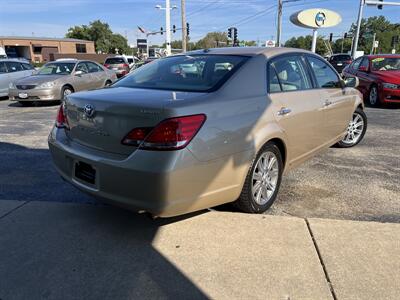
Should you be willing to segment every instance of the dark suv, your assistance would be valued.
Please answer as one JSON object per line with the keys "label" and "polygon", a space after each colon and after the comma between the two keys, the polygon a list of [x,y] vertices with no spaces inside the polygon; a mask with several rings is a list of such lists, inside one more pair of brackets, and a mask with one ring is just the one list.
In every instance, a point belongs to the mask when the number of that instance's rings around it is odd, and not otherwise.
{"label": "dark suv", "polygon": [[336,70],[339,74],[341,74],[343,70],[347,65],[351,64],[352,60],[351,55],[347,54],[334,54],[328,60],[331,64]]}

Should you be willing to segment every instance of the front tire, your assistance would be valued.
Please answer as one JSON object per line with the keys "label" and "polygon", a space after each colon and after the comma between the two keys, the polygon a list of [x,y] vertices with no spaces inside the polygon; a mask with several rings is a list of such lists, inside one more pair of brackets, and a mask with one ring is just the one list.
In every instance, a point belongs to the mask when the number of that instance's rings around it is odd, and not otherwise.
{"label": "front tire", "polygon": [[62,88],[61,94],[62,100],[66,100],[67,96],[73,93],[74,91],[71,87],[67,86],[66,86]]}
{"label": "front tire", "polygon": [[278,193],[281,181],[283,168],[282,156],[278,147],[273,143],[267,143],[259,152],[253,161],[245,180],[245,182],[239,199],[234,202],[234,205],[240,210],[247,213],[263,213],[272,205],[276,198]]}
{"label": "front tire", "polygon": [[379,105],[379,98],[378,87],[376,85],[372,85],[370,89],[368,98],[370,106],[373,107],[378,107]]}
{"label": "front tire", "polygon": [[354,146],[358,144],[363,138],[365,134],[367,127],[367,118],[364,112],[361,108],[357,108],[355,112],[353,113],[351,121],[349,123],[345,137],[339,142],[336,145],[342,148],[349,148]]}

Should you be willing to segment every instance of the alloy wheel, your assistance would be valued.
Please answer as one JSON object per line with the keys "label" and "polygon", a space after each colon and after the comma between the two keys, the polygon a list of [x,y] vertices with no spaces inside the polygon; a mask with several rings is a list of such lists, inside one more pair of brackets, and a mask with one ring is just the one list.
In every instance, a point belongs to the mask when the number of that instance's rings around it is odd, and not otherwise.
{"label": "alloy wheel", "polygon": [[371,89],[369,96],[369,100],[370,104],[374,106],[375,105],[376,105],[378,98],[378,92],[376,87],[374,85]]}
{"label": "alloy wheel", "polygon": [[271,151],[267,151],[260,156],[253,171],[252,178],[252,195],[255,202],[260,205],[265,205],[271,198],[276,190],[279,176],[279,167],[278,160],[275,154]]}
{"label": "alloy wheel", "polygon": [[68,89],[64,89],[63,94],[63,100],[65,100],[68,95],[72,94],[72,90],[71,90],[67,88]]}
{"label": "alloy wheel", "polygon": [[364,121],[362,117],[359,113],[355,112],[354,111],[352,119],[349,123],[346,134],[342,142],[349,145],[356,144],[359,140],[361,136],[364,129]]}

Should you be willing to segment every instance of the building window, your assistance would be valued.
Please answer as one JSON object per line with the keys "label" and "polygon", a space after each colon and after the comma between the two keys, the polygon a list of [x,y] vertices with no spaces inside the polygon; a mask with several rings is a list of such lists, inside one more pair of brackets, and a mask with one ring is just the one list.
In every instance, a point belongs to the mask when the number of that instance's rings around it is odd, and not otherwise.
{"label": "building window", "polygon": [[41,54],[42,49],[41,45],[40,47],[38,46],[34,46],[33,49],[33,53],[36,54]]}
{"label": "building window", "polygon": [[79,53],[84,53],[88,52],[86,50],[86,44],[76,44],[76,52]]}

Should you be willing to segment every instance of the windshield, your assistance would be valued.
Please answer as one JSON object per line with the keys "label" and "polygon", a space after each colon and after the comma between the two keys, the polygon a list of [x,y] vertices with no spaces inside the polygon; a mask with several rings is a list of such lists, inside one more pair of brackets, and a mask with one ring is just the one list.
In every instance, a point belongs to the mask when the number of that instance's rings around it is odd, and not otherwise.
{"label": "windshield", "polygon": [[382,57],[380,58],[376,58],[372,60],[372,70],[377,71],[387,71],[400,70],[400,57],[394,57],[386,58]]}
{"label": "windshield", "polygon": [[45,65],[39,70],[38,75],[66,75],[71,74],[74,68],[75,64],[76,63],[49,63]]}
{"label": "windshield", "polygon": [[331,60],[334,61],[342,61],[351,60],[351,56],[349,55],[335,55],[331,57]]}
{"label": "windshield", "polygon": [[248,58],[244,56],[224,55],[200,55],[186,56],[180,55],[156,60],[137,69],[130,75],[122,79],[112,86],[117,87],[126,87],[156,89],[201,92],[212,91],[222,85]]}

